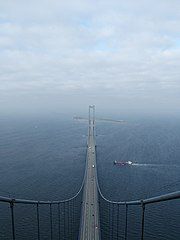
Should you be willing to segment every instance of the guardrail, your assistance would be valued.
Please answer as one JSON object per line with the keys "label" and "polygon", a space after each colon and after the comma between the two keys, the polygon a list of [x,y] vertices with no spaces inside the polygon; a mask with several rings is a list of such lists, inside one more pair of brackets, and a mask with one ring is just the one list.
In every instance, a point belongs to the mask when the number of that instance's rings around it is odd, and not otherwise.
{"label": "guardrail", "polygon": [[[16,227],[15,214],[14,210],[16,206],[23,205],[24,203],[27,207],[27,205],[36,206],[36,239],[41,240],[40,217],[40,206],[45,205],[49,207],[50,232],[50,240],[53,240],[53,235],[56,235],[56,239],[72,240],[76,240],[78,238],[81,216],[81,209],[83,190],[86,173],[86,168],[85,170],[83,180],[79,190],[74,196],[68,199],[59,201],[41,201],[33,200],[19,199],[0,196],[0,203],[9,204],[10,212],[11,227],[12,237],[7,239],[17,240],[16,239]],[[53,206],[57,206],[56,212],[56,216],[58,223],[58,233],[53,233],[53,216],[52,207],[55,207]]]}
{"label": "guardrail", "polygon": [[0,196],[0,203],[10,204],[9,205],[10,210],[11,228],[12,235],[11,240],[16,240],[16,235],[15,214],[14,212],[15,206],[22,204],[29,205],[35,205],[36,207],[36,235],[37,235],[36,239],[41,240],[40,223],[40,206],[45,205],[49,207],[50,232],[50,240],[53,240],[53,215],[52,208],[53,206],[57,206],[56,212],[58,224],[58,233],[56,233],[56,238],[60,239],[69,240],[76,240],[78,237],[80,225],[81,215],[81,210],[83,191],[84,184],[86,175],[87,169],[85,168],[83,180],[79,190],[73,197],[64,200],[56,201],[41,201],[35,200],[19,199]]}
{"label": "guardrail", "polygon": [[[111,222],[113,222],[112,218],[114,217],[115,211],[115,207],[116,209],[116,229],[117,227],[116,234],[116,239],[120,239],[118,238],[121,237],[126,240],[127,240],[128,226],[128,210],[129,206],[140,206],[141,208],[141,240],[144,240],[144,235],[145,215],[145,210],[147,205],[154,204],[162,202],[164,202],[172,200],[180,199],[180,191],[178,191],[150,198],[137,200],[133,201],[123,201],[121,202],[111,201],[104,197],[100,189],[99,185],[98,183],[98,188],[100,201],[99,201],[101,212],[100,210],[100,214],[102,211],[101,204],[103,199],[107,204],[108,202],[108,210],[110,213],[108,217],[112,219],[108,221]],[[125,217],[124,232],[124,236],[119,236],[118,227],[119,229],[119,223],[120,219],[119,218],[120,210],[120,206],[125,206]],[[113,230],[111,229],[110,231],[110,228],[108,233],[110,238],[111,237],[113,240]]]}
{"label": "guardrail", "polygon": [[[40,201],[20,199],[9,198],[0,196],[0,203],[8,203],[9,205],[10,210],[11,228],[12,235],[11,239],[16,240],[16,230],[15,211],[14,211],[17,205],[32,205],[36,207],[36,220],[35,218],[36,224],[36,238],[39,240],[41,239],[40,224],[40,206],[44,205],[48,206],[48,210],[46,207],[46,214],[48,211],[49,215],[50,227],[49,229],[50,233],[50,239],[53,240],[53,235],[58,237],[58,239],[77,239],[80,221],[81,204],[82,200],[82,196],[83,184],[80,189],[76,195],[71,198],[68,199],[63,201]],[[58,223],[58,233],[53,232],[53,216],[52,207],[56,207],[54,206],[58,207],[56,209],[56,216]]]}

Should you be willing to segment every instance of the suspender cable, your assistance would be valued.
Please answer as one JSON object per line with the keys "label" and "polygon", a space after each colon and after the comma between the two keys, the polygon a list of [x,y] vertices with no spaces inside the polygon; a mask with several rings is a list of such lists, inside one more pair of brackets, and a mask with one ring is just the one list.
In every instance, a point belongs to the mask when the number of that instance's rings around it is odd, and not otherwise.
{"label": "suspender cable", "polygon": [[145,205],[143,201],[142,202],[142,206],[141,204],[142,208],[142,215],[141,219],[142,217],[141,222],[141,240],[145,239],[144,238],[144,227],[145,213]]}
{"label": "suspender cable", "polygon": [[37,220],[37,230],[38,240],[40,240],[40,226],[39,213],[39,203],[36,204]]}
{"label": "suspender cable", "polygon": [[112,219],[112,235],[111,233],[112,236],[112,240],[114,237],[114,204],[112,204],[112,215],[111,213]]}
{"label": "suspender cable", "polygon": [[119,211],[120,213],[119,209],[120,205],[118,203],[117,208],[117,239],[119,239]]}
{"label": "suspender cable", "polygon": [[68,235],[68,239],[71,239],[69,238],[70,234],[70,224],[69,226],[70,222],[70,208],[69,210],[70,206],[70,202],[68,202],[67,211],[67,221],[68,219],[67,224],[68,222],[67,229]]}
{"label": "suspender cable", "polygon": [[49,207],[50,205],[50,232],[51,240],[53,239],[53,235],[52,222],[52,204],[50,203]]}
{"label": "suspender cable", "polygon": [[14,202],[13,199],[10,203],[11,215],[12,231],[12,239],[15,240],[15,228],[14,215]]}
{"label": "suspender cable", "polygon": [[60,220],[60,203],[58,203],[58,228],[59,236],[59,240],[60,240],[61,234]]}
{"label": "suspender cable", "polygon": [[127,240],[127,232],[128,218],[128,206],[126,203],[125,207],[126,205],[125,219],[125,236],[124,234],[125,238],[123,239]]}
{"label": "suspender cable", "polygon": [[63,204],[63,210],[64,216],[63,214],[64,218],[64,239],[66,239],[66,220],[65,207],[65,201]]}
{"label": "suspender cable", "polygon": [[110,203],[108,203],[108,220],[109,224],[107,225],[109,225],[109,229],[108,234],[109,232],[108,236],[109,234],[109,239],[111,239],[111,226],[110,228],[111,224],[111,221],[110,223],[111,219],[111,214],[110,207]]}

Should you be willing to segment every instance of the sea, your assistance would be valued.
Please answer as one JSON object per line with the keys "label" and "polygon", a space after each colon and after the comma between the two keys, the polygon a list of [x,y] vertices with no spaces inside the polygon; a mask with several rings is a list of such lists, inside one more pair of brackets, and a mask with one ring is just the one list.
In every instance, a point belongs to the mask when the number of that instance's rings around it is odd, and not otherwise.
{"label": "sea", "polygon": [[[5,117],[0,117],[0,195],[8,197],[17,198],[41,200],[61,200],[69,198],[78,192],[83,180],[86,160],[86,154],[88,127],[87,122],[74,120],[70,117],[64,118],[60,116],[40,117],[36,116],[20,117]],[[108,199],[114,201],[127,201],[148,198],[180,190],[180,118],[176,117],[166,117],[134,117],[126,118],[124,123],[103,122],[97,121],[96,126],[97,166],[99,185],[104,196]],[[145,230],[145,239],[170,240],[180,240],[180,200],[172,200],[167,203],[159,203],[152,206],[148,206],[146,213]],[[136,212],[129,216],[128,225],[129,234],[128,236],[130,240],[140,239],[140,233],[136,227],[136,221],[140,221]],[[118,166],[113,164],[114,160],[119,161],[132,161],[132,166]],[[0,239],[7,239],[4,234],[0,232]],[[3,219],[3,214],[1,214],[0,221],[2,227]]]}

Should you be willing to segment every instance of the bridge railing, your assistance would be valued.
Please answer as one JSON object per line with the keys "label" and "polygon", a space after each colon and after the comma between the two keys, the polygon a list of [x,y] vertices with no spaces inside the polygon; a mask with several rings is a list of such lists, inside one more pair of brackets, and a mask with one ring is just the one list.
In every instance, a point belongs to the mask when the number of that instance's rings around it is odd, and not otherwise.
{"label": "bridge railing", "polygon": [[[148,205],[156,205],[156,203],[166,202],[172,200],[180,199],[180,191],[178,191],[163,195],[155,197],[144,199],[133,201],[125,201],[121,202],[111,201],[105,198],[102,193],[98,183],[99,198],[100,220],[100,227],[101,231],[102,239],[114,239],[112,240],[118,239],[122,239],[127,240],[128,238],[128,212],[131,206],[137,206],[141,207],[138,210],[138,214],[140,214],[140,219],[139,223],[134,223],[136,228],[139,229],[140,233],[140,237],[139,239],[143,240],[145,239],[144,235],[145,229],[145,211]],[[132,235],[129,239],[136,239],[138,238],[133,237]],[[132,227],[129,223],[129,228],[133,228]],[[134,217],[131,214],[131,218]]]}
{"label": "bridge railing", "polygon": [[[79,227],[81,214],[81,204],[82,200],[83,184],[80,189],[76,195],[66,200],[62,201],[40,201],[20,199],[16,199],[4,197],[0,197],[1,207],[3,203],[8,205],[9,215],[7,209],[1,208],[1,226],[4,228],[4,232],[0,232],[0,239],[14,239],[12,240],[21,239],[39,239],[37,240],[46,239],[51,239],[49,240],[58,239],[71,240],[77,239],[79,231]],[[29,224],[33,225],[30,230]],[[2,217],[4,214],[4,225]],[[7,223],[8,220],[11,223]],[[10,227],[11,229],[7,228]],[[26,206],[26,208],[23,207]],[[27,223],[24,222],[27,221]]]}
{"label": "bridge railing", "polygon": [[68,199],[59,201],[43,201],[20,199],[12,198],[0,196],[0,239],[7,240],[19,240],[23,239],[30,240],[38,239],[37,240],[45,239],[52,240],[56,239],[63,240],[74,240],[78,239],[81,217],[82,203],[83,191],[86,174],[87,169],[85,168],[83,180],[79,190],[74,196]]}

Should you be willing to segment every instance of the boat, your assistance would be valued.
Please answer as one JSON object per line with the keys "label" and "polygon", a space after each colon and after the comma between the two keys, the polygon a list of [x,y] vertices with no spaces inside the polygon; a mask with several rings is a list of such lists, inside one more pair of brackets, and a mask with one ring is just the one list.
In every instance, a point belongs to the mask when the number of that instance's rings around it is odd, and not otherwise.
{"label": "boat", "polygon": [[123,162],[125,161],[116,161],[115,159],[114,164],[114,165],[123,166],[130,166],[134,163],[130,161]]}

